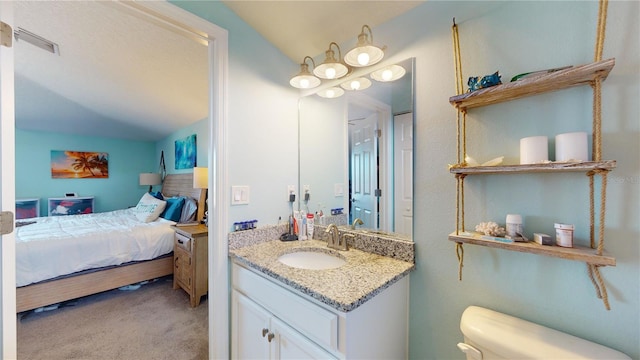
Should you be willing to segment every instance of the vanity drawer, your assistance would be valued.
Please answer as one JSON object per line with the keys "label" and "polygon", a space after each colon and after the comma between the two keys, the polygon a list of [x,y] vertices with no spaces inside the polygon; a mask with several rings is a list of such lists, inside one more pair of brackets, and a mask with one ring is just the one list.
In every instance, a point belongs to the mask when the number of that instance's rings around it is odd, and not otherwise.
{"label": "vanity drawer", "polygon": [[188,252],[191,253],[192,249],[191,250],[192,244],[191,238],[177,232],[175,232],[175,236],[174,241],[175,245],[184,249]]}
{"label": "vanity drawer", "polygon": [[338,350],[338,315],[327,310],[305,299],[291,291],[253,272],[234,263],[232,271],[232,282],[234,288],[261,305],[267,309],[274,315],[301,333],[325,348],[332,350]]}

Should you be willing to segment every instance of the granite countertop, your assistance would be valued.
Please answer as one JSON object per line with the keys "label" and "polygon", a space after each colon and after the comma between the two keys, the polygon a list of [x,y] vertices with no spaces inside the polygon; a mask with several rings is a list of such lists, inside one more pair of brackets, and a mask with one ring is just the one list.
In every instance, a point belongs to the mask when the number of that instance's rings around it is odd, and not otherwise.
{"label": "granite countertop", "polygon": [[[412,263],[351,248],[347,251],[341,251],[329,249],[325,241],[313,240],[282,242],[278,240],[274,240],[235,249],[229,249],[230,257],[236,262],[256,270],[342,312],[352,311],[406,275],[416,267]],[[280,255],[309,248],[315,251],[334,253],[348,262],[337,269],[319,270],[300,269],[287,266],[277,260]]]}

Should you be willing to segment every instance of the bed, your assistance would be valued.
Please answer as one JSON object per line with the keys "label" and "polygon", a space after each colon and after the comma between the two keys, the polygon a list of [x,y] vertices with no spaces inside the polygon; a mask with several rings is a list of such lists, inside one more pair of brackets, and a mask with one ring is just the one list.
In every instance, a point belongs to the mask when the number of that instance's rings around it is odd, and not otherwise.
{"label": "bed", "polygon": [[[138,221],[136,226],[119,218],[131,217],[132,208],[103,213],[105,217],[101,221],[100,214],[76,215],[53,218],[41,218],[42,223],[21,226],[16,233],[16,252],[17,274],[16,305],[18,313],[74,299],[155,278],[173,274],[173,231],[172,227],[177,222],[160,218],[148,223]],[[166,196],[183,196],[195,199],[197,203],[196,220],[200,221],[204,216],[204,206],[206,199],[206,189],[193,189],[193,174],[168,174],[163,183],[162,194]],[[38,254],[29,253],[24,244],[31,246],[46,238],[48,244],[52,237],[63,237],[63,233],[69,234],[59,246],[72,246],[66,250],[57,251],[72,254],[68,257],[47,255],[46,248]],[[24,271],[25,263],[35,264],[37,269],[42,257],[51,259],[56,258],[58,265],[52,265],[60,275],[37,270]],[[117,259],[108,261],[101,258],[90,258],[95,253],[100,253],[102,248],[116,249]],[[88,246],[91,242],[99,246],[94,250],[86,249],[81,252],[79,248]],[[79,264],[66,261],[73,255],[82,258]],[[51,228],[48,234],[40,234],[43,228]],[[102,231],[102,226],[114,230]],[[70,271],[77,266],[82,271]],[[132,232],[140,232],[135,238]],[[93,227],[101,229],[93,232]],[[99,242],[100,238],[108,243]]]}

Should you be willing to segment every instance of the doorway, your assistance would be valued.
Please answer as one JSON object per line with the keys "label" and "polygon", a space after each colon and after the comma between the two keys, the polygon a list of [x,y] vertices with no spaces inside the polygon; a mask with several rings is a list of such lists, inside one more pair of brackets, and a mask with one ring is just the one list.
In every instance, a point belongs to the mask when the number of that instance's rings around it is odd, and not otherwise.
{"label": "doorway", "polygon": [[[188,31],[208,42],[210,71],[208,75],[209,83],[209,162],[208,166],[213,176],[209,177],[209,196],[215,197],[217,201],[211,201],[209,211],[211,215],[209,231],[210,242],[209,253],[209,294],[223,294],[228,292],[226,261],[227,255],[225,226],[229,201],[228,195],[221,189],[226,189],[227,183],[222,171],[226,166],[226,142],[224,136],[227,123],[226,81],[227,77],[228,53],[227,31],[171,4],[164,2],[148,2],[143,4],[128,2],[119,3],[153,20]],[[4,151],[0,152],[1,174],[10,174],[14,176],[14,163],[6,160],[15,153],[14,139],[7,139],[14,134],[13,49],[7,50],[3,48],[0,52],[0,70],[2,85],[1,99],[3,112],[0,118],[2,129],[1,145]],[[16,358],[15,285],[15,274],[9,270],[15,268],[15,244],[6,251],[4,244],[14,238],[10,235],[3,239],[2,264],[2,294],[3,301],[1,314],[3,319],[2,352],[4,358]],[[209,312],[219,314],[209,317],[209,358],[228,358],[228,299],[224,296],[212,296],[209,302]],[[14,211],[15,184],[2,175],[2,210]],[[1,20],[13,27],[13,7],[10,2],[2,2],[0,9]]]}

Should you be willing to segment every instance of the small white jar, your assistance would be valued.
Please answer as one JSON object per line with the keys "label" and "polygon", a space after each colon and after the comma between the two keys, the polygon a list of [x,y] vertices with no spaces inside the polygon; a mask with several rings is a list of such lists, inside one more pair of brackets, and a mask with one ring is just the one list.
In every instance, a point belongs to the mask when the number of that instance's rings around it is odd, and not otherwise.
{"label": "small white jar", "polygon": [[567,247],[569,248],[573,247],[573,239],[574,225],[568,224],[555,223],[554,226],[556,230],[556,246]]}
{"label": "small white jar", "polygon": [[523,224],[521,215],[517,214],[508,214],[506,217],[506,235],[512,238],[516,238],[518,235],[523,233]]}

